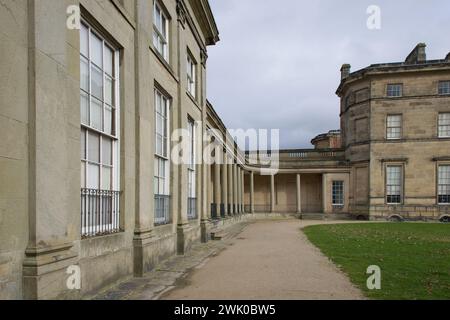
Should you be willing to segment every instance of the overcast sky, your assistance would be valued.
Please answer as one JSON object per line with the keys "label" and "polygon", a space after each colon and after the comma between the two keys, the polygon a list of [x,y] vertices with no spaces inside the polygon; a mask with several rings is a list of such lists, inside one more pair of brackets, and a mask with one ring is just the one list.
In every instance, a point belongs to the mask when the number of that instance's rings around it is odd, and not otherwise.
{"label": "overcast sky", "polygon": [[[209,0],[220,32],[221,41],[215,46],[209,48],[208,73],[208,97],[229,129],[250,128],[281,129],[281,148],[309,148],[311,139],[318,134],[339,128],[339,100],[335,94],[340,81],[340,68],[343,63],[351,63],[353,72],[374,63],[403,61],[417,43],[426,42],[428,59],[442,59],[450,50],[450,0],[408,0],[382,1],[348,0],[344,1],[326,0],[303,1],[297,0]],[[381,30],[371,30],[367,29],[367,8],[371,5],[378,5],[381,10]]]}

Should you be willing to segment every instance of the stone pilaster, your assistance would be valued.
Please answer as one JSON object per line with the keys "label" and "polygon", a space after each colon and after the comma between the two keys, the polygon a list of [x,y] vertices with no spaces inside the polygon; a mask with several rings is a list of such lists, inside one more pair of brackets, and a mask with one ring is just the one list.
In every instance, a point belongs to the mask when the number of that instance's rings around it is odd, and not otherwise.
{"label": "stone pilaster", "polygon": [[[65,29],[67,1],[44,1],[28,1],[28,21],[29,25],[28,52],[28,83],[29,97],[28,106],[29,166],[28,171],[29,181],[28,196],[29,239],[23,264],[23,298],[28,299],[62,299],[77,298],[81,293],[77,290],[70,290],[67,286],[67,268],[78,263],[78,253],[74,243],[80,239],[81,230],[80,221],[80,142],[79,55],[79,31]],[[55,29],[55,25],[62,26]]]}

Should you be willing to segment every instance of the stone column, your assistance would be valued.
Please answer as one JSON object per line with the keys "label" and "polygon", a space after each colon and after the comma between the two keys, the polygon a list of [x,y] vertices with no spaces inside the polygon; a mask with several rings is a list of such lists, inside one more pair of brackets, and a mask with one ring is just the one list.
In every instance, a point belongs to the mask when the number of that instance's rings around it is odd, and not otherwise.
{"label": "stone column", "polygon": [[237,193],[238,191],[237,197],[238,201],[237,202],[237,210],[240,215],[242,212],[242,181],[242,170],[239,166],[238,168],[237,175],[238,173],[237,181],[238,185],[237,186]]}
{"label": "stone column", "polygon": [[237,181],[237,163],[233,164],[233,210],[234,214],[236,214],[238,213],[237,208],[237,194],[238,196],[237,189],[238,184]]}
{"label": "stone column", "polygon": [[331,200],[331,193],[329,192],[328,179],[328,175],[324,173],[322,176],[322,189],[323,211],[324,214],[328,214],[331,213],[330,206],[331,208],[330,202],[331,204],[330,198]]}
{"label": "stone column", "polygon": [[242,170],[242,174],[241,175],[242,179],[241,184],[241,197],[242,213],[245,213],[245,172],[246,171]]}
{"label": "stone column", "polygon": [[234,213],[232,209],[233,205],[233,169],[231,164],[232,162],[231,158],[227,158],[228,161],[226,165],[227,167],[228,179],[227,184],[228,192],[227,207],[227,211],[229,215],[232,215]]}
{"label": "stone column", "polygon": [[207,191],[207,197],[208,217],[211,218],[212,218],[212,214],[213,198],[213,186],[212,179],[213,181],[212,170],[212,165],[208,164],[207,165],[207,176],[208,174],[207,181],[206,189]]}
{"label": "stone column", "polygon": [[226,217],[228,212],[228,207],[227,209],[228,201],[228,176],[227,157],[226,153],[224,150],[223,163],[221,166],[222,172],[221,179],[222,177],[221,184],[222,190],[222,194],[221,201],[222,199],[221,207],[221,211],[222,217]]}
{"label": "stone column", "polygon": [[297,213],[300,214],[302,213],[301,194],[301,175],[299,174],[298,173],[296,178],[297,192]]}
{"label": "stone column", "polygon": [[254,188],[254,172],[251,172],[250,175],[250,207],[251,205],[250,213],[254,214],[255,212],[255,205]]}
{"label": "stone column", "polygon": [[272,214],[275,210],[275,175],[271,175],[270,178],[270,185],[271,197],[271,201],[270,208]]}
{"label": "stone column", "polygon": [[220,181],[221,177],[220,172],[220,164],[215,163],[217,164],[214,164],[214,203],[216,218],[219,218],[220,216],[221,193],[221,185]]}

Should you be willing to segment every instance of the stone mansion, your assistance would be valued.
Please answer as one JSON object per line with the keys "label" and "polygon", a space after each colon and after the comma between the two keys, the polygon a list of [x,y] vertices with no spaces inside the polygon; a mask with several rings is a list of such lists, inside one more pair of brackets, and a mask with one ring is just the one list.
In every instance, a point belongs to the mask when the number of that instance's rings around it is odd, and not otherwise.
{"label": "stone mansion", "polygon": [[[275,175],[262,175],[263,166],[249,159],[258,159],[262,154],[241,151],[207,98],[206,79],[208,48],[219,42],[219,33],[208,0],[3,0],[0,9],[0,182],[0,299],[75,299],[89,297],[108,285],[129,277],[140,277],[170,256],[186,254],[194,243],[209,241],[212,233],[246,219],[261,218],[270,214],[291,214],[300,218],[349,219],[445,220],[450,218],[450,54],[442,60],[427,60],[424,44],[418,44],[403,62],[378,64],[351,73],[350,65],[342,65],[339,88],[341,128],[318,136],[312,140],[313,149],[276,150],[280,168]],[[175,164],[171,159],[171,132],[180,128],[188,130],[189,160],[187,164]],[[212,164],[195,164],[206,142],[198,137],[206,136],[218,144],[225,162]],[[81,269],[81,288],[73,291],[67,287],[68,268],[75,265]],[[81,17],[79,28],[67,28],[68,6],[80,7]]]}

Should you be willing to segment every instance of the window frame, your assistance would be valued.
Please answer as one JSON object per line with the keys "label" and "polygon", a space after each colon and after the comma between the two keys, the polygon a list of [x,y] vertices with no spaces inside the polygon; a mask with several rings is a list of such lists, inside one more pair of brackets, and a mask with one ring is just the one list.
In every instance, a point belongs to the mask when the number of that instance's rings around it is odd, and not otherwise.
{"label": "window frame", "polygon": [[[120,83],[121,79],[120,68],[120,48],[111,43],[103,33],[85,19],[81,18],[79,57],[80,61],[80,141],[81,146],[80,153],[81,163],[80,167],[81,189],[81,238],[89,238],[122,232],[120,202],[121,183],[120,178],[121,165],[120,160],[121,128]],[[94,103],[101,108],[100,125],[94,125],[93,117]],[[96,93],[93,87],[94,72],[101,75],[101,92]],[[98,39],[97,45],[101,44],[101,52],[96,56],[102,60],[100,66],[96,60],[93,50],[95,42],[94,37]],[[95,166],[97,178],[94,186],[91,180],[90,171]],[[91,157],[90,142],[96,142],[95,156]],[[108,186],[104,185],[104,180],[108,175]],[[110,160],[105,159],[105,154],[109,154]],[[105,144],[109,144],[109,148],[105,150]],[[88,73],[83,75],[83,69]],[[83,47],[84,40],[87,47]]]}
{"label": "window frame", "polygon": [[[170,132],[171,114],[171,105],[172,101],[171,97],[162,90],[155,86],[154,91],[154,117],[155,121],[154,138],[154,162],[153,166],[154,174],[153,180],[154,210],[153,214],[155,226],[161,226],[168,225],[172,222],[171,201],[171,174],[170,151],[171,144],[169,136]],[[158,154],[157,138],[158,138],[158,100],[165,102],[160,105],[165,107],[165,116],[162,114],[165,124],[164,129],[166,138],[165,148],[162,149],[163,154]],[[161,212],[165,216],[161,217]],[[164,170],[164,174],[160,173]],[[162,140],[164,142],[164,136]]]}
{"label": "window frame", "polygon": [[[403,114],[387,114],[386,119],[386,140],[401,140],[403,137]],[[389,119],[392,117],[400,117],[400,123],[398,127],[394,126],[389,126]],[[397,129],[399,128],[400,129],[398,137],[389,137],[389,134],[393,134],[389,132],[389,129]]]}
{"label": "window frame", "polygon": [[[170,29],[169,31],[170,25],[170,17],[165,9],[162,4],[158,0],[154,0],[153,9],[153,30],[152,35],[153,39],[152,43],[156,51],[166,62],[170,63]],[[156,26],[156,18],[157,8],[159,11],[159,18],[162,24],[164,20],[165,28],[165,34],[163,34],[163,30],[159,30],[160,26]],[[162,42],[162,49],[161,47],[162,53],[159,49],[159,46]],[[158,45],[155,45],[155,40],[158,40]]]}
{"label": "window frame", "polygon": [[[336,180],[332,181],[332,206],[335,207],[344,207],[345,205],[345,181],[343,180]],[[336,201],[341,199],[341,202]],[[338,184],[340,184],[339,188],[338,189]],[[338,194],[337,190],[338,191],[340,192]]]}
{"label": "window frame", "polygon": [[[450,80],[443,80],[438,82],[438,95],[443,96],[449,96],[450,94]],[[447,88],[445,89],[449,90],[447,92],[443,92],[443,87],[440,85],[444,85],[442,84],[447,84]]]}
{"label": "window frame", "polygon": [[195,99],[197,98],[197,63],[193,57],[189,50],[187,50],[187,69],[186,67],[187,75],[187,90],[190,95]]}
{"label": "window frame", "polygon": [[[81,161],[84,165],[84,176],[82,180],[85,189],[96,189],[89,187],[89,164],[95,165],[99,167],[98,190],[103,190],[103,167],[108,167],[111,171],[110,191],[120,191],[120,67],[119,63],[120,59],[120,50],[113,45],[98,31],[83,18],[80,23],[87,29],[88,35],[88,50],[89,58],[82,53],[80,47],[80,69],[82,59],[86,59],[88,63],[88,93],[81,86],[81,73],[80,76],[80,99],[83,94],[87,95],[88,101],[88,118],[89,124],[83,123],[83,119],[80,118],[81,131],[84,132],[84,157],[81,157]],[[92,67],[102,70],[102,83],[103,87],[101,100],[93,96],[91,74]],[[96,65],[92,60],[91,34],[93,34],[102,41],[102,60],[103,64],[101,67]],[[92,99],[100,101],[102,105],[102,130],[94,127],[91,121],[91,109]],[[89,132],[99,136],[99,162],[89,160]],[[108,74],[104,67],[105,57],[105,47],[108,47],[113,53],[113,75]],[[107,139],[111,141],[111,164],[108,164],[103,161],[103,139]],[[107,76],[113,81],[112,91],[113,90],[111,106],[105,101],[106,81]],[[105,110],[110,107],[111,109],[111,133],[105,132]],[[80,117],[81,115],[81,100],[80,102]]]}
{"label": "window frame", "polygon": [[[386,205],[394,206],[399,205],[403,205],[404,201],[404,185],[405,169],[403,164],[392,163],[390,164],[386,164],[385,169],[385,201]],[[399,185],[393,184],[389,184],[389,169],[392,168],[400,168],[400,175],[399,180],[400,184]],[[398,187],[399,189],[399,195],[389,194],[389,191],[390,187]],[[389,201],[389,197],[393,197],[394,196],[399,196],[399,202],[395,202]]]}
{"label": "window frame", "polygon": [[[450,112],[440,112],[438,113],[437,126],[437,131],[438,138],[443,139],[450,138],[450,117]],[[441,135],[441,127],[448,127],[447,132],[448,130],[448,134],[446,135]],[[445,120],[441,120],[441,116],[445,116],[443,115],[447,115],[448,119],[446,119],[446,121],[449,121],[449,123],[447,124],[441,124],[441,121],[445,121]],[[443,129],[442,131],[444,131]]]}
{"label": "window frame", "polygon": [[[437,204],[440,206],[450,206],[450,163],[438,163],[437,165],[436,180],[436,190]],[[448,183],[442,184],[440,183],[441,179],[440,174],[440,169],[443,167],[448,167],[449,172],[447,174],[449,175],[447,179],[448,179]],[[442,186],[448,188],[448,194],[444,195],[448,197],[448,202],[441,202],[440,199],[441,195],[440,188]]]}
{"label": "window frame", "polygon": [[[386,96],[389,98],[399,98],[403,97],[404,92],[404,88],[403,83],[390,83],[386,85]],[[390,87],[394,87],[397,86],[400,88],[399,93],[399,95],[392,95],[393,92],[396,92],[396,90],[390,90]]]}
{"label": "window frame", "polygon": [[[188,116],[188,121],[187,121],[189,137],[189,162],[187,165],[187,175],[188,188],[187,192],[188,208],[188,219],[193,220],[198,219],[197,200],[197,170],[196,165],[197,147],[196,143],[197,135],[197,126],[194,119]],[[189,207],[195,202],[194,209]],[[191,209],[195,213],[189,212]]]}
{"label": "window frame", "polygon": [[[154,179],[158,179],[158,181],[162,179],[165,181],[163,190],[164,189],[163,193],[159,192],[159,186],[158,191],[154,189],[154,194],[164,196],[170,196],[170,180],[171,176],[170,171],[170,145],[171,145],[169,136],[170,130],[170,123],[171,119],[170,115],[171,105],[171,98],[169,97],[156,87],[154,90],[155,108],[154,107],[155,120],[155,130],[154,135],[155,139],[154,141],[155,145],[154,150]],[[163,148],[163,154],[158,154],[157,145],[157,140],[159,133],[157,132],[158,128],[157,122],[158,120],[158,115],[157,104],[158,94],[164,102],[164,106],[166,110],[166,116],[162,118],[165,122],[164,132],[166,136],[162,137]],[[161,171],[161,167],[158,166],[158,176],[156,173],[156,165],[159,161],[163,161],[165,170],[164,172],[164,176],[160,176]],[[154,188],[156,185],[156,181],[154,181]],[[164,144],[164,139],[167,141]]]}

